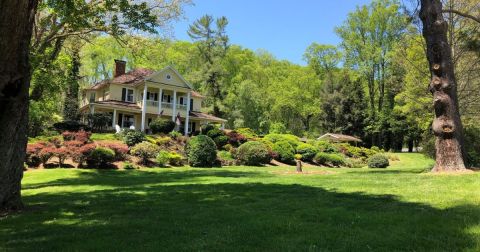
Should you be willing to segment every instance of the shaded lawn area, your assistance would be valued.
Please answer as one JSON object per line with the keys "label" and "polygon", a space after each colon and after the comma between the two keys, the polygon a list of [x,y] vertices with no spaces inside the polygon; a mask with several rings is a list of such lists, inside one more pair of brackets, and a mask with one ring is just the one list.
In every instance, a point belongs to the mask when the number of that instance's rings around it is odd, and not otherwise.
{"label": "shaded lawn area", "polygon": [[433,162],[417,154],[399,154],[401,161],[386,169],[350,169],[306,168],[307,171],[329,170],[335,173],[302,175],[283,173],[295,167],[240,167],[205,169],[177,168],[169,169],[150,169],[131,171],[108,171],[65,169],[33,171],[25,173],[23,194],[27,209],[21,214],[0,218],[0,250],[115,250],[209,251],[214,250],[273,251],[301,250],[322,251],[390,251],[395,250],[418,251],[480,251],[480,174],[458,175],[432,175],[424,172]]}

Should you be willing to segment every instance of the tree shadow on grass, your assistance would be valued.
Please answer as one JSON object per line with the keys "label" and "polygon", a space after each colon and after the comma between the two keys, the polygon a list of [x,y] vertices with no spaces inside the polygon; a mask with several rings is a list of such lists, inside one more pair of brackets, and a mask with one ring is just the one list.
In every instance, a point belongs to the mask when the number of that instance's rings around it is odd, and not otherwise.
{"label": "tree shadow on grass", "polygon": [[[24,200],[32,210],[0,220],[0,248],[16,250],[119,250],[124,251],[153,250],[172,251],[195,250],[289,251],[293,250],[364,251],[389,251],[396,250],[419,251],[442,251],[475,250],[479,248],[480,238],[469,232],[480,224],[480,206],[467,205],[444,209],[439,209],[423,204],[403,202],[391,195],[368,195],[360,193],[342,193],[309,186],[253,183],[232,184],[157,184],[166,181],[191,181],[202,176],[198,174],[193,175],[188,172],[174,174],[156,173],[141,173],[131,176],[118,173],[105,180],[104,174],[81,173],[80,178],[52,181],[53,185],[61,186],[80,185],[119,185],[114,189],[100,189],[88,192],[76,191],[71,192],[57,191],[24,196]],[[229,177],[230,173],[214,173],[208,175]]]}

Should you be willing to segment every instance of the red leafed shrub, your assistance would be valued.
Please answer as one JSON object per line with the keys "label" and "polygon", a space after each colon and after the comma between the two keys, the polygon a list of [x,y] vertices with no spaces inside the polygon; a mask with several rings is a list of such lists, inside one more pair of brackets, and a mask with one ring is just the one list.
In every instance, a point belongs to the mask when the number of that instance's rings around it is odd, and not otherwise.
{"label": "red leafed shrub", "polygon": [[65,141],[64,144],[65,147],[70,150],[71,149],[80,147],[84,145],[84,143],[79,141],[74,140],[72,141]]}
{"label": "red leafed shrub", "polygon": [[63,139],[66,141],[74,141],[72,140],[78,141],[84,143],[88,143],[90,139],[91,133],[83,130],[81,130],[77,132],[66,131],[62,133]]}
{"label": "red leafed shrub", "polygon": [[59,137],[53,137],[49,139],[48,142],[54,145],[54,146],[58,148],[61,147],[62,143],[62,139]]}
{"label": "red leafed shrub", "polygon": [[60,167],[63,166],[65,160],[70,154],[70,150],[64,147],[60,147],[62,148],[52,148],[50,152],[52,153],[52,156],[54,156],[58,158],[59,160],[59,165]]}
{"label": "red leafed shrub", "polygon": [[127,154],[129,150],[127,145],[123,143],[119,142],[116,142],[104,141],[99,143],[99,145],[102,147],[108,148],[114,151],[115,153],[115,160],[119,161],[120,160],[124,160],[126,155]]}
{"label": "red leafed shrub", "polygon": [[26,162],[28,166],[34,167],[38,167],[41,163],[41,160],[39,156],[39,152],[48,145],[47,144],[47,143],[42,142],[38,142],[36,143],[32,143],[27,145],[26,154],[26,158],[25,162]]}
{"label": "red leafed shrub", "polygon": [[94,144],[86,144],[79,147],[77,147],[70,149],[70,154],[74,162],[77,162],[81,167],[83,163],[84,163],[86,159],[90,154],[96,147],[96,145]]}
{"label": "red leafed shrub", "polygon": [[46,164],[53,155],[54,155],[56,147],[45,147],[39,151],[38,156],[39,158],[41,163],[45,166]]}
{"label": "red leafed shrub", "polygon": [[237,147],[242,144],[246,142],[247,140],[247,138],[243,135],[235,131],[231,131],[226,134],[226,135],[228,138],[228,143],[236,147]]}

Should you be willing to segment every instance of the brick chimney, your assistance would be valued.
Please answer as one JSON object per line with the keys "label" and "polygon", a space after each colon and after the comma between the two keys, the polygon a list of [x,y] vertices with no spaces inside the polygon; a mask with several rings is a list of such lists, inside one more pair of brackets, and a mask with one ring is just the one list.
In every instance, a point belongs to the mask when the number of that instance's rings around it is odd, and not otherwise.
{"label": "brick chimney", "polygon": [[115,59],[114,77],[116,77],[125,74],[126,66],[126,61],[120,60]]}

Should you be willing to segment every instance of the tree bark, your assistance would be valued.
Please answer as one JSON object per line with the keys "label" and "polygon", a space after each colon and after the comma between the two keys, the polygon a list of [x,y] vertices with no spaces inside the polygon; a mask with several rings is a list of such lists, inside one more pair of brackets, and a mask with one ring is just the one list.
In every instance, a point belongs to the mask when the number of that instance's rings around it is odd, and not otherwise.
{"label": "tree bark", "polygon": [[30,80],[29,53],[29,46],[32,30],[33,20],[37,4],[37,0],[20,0],[16,1],[6,0],[0,0],[0,142],[0,212],[22,209],[23,205],[21,199],[21,181],[23,174],[23,165],[25,157],[27,138],[28,109],[29,89]]}
{"label": "tree bark", "polygon": [[448,42],[447,35],[447,30],[448,24],[444,19],[442,13],[442,3],[438,0],[421,0],[421,6],[420,15],[423,25],[423,34],[427,47],[427,58],[429,63],[431,75],[431,80],[429,88],[433,95],[435,114],[435,119],[432,125],[433,131],[436,137],[436,163],[432,171],[434,172],[451,171],[461,171],[466,169],[464,164],[463,137],[463,128],[458,107],[457,88],[454,72],[454,68],[451,53],[451,48]]}

